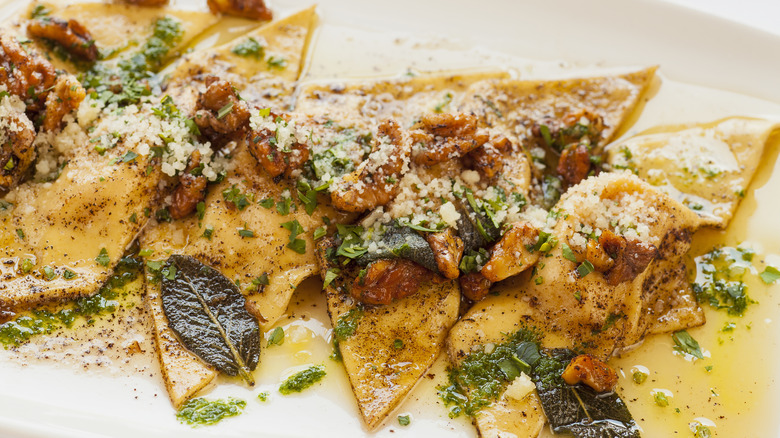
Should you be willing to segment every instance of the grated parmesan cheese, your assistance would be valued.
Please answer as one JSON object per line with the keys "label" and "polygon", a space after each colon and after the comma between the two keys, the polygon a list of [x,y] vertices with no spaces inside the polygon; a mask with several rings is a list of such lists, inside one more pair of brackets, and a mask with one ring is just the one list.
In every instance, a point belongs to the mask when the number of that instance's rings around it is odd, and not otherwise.
{"label": "grated parmesan cheese", "polygon": [[0,96],[4,96],[0,100],[0,144],[4,144],[10,140],[10,133],[18,133],[28,129],[34,129],[32,124],[25,114],[25,103],[15,95],[7,94],[5,86],[0,86]]}
{"label": "grated parmesan cheese", "polygon": [[609,230],[632,240],[638,240],[642,242],[654,243],[655,236],[651,235],[651,226],[659,221],[659,212],[652,204],[646,201],[641,192],[631,191],[625,191],[609,197],[602,193],[601,189],[608,186],[614,182],[619,184],[622,178],[639,179],[629,172],[618,172],[616,173],[605,173],[589,178],[579,185],[568,191],[559,204],[564,211],[576,213],[576,217],[583,222],[571,228],[575,234],[570,239],[571,243],[579,249],[583,249],[586,244],[578,235],[586,239],[591,234],[599,235],[604,230]]}

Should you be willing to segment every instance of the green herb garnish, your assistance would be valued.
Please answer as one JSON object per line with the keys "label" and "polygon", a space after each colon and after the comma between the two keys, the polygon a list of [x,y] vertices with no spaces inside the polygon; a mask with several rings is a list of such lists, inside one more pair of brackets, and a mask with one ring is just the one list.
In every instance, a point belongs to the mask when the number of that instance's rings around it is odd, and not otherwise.
{"label": "green herb garnish", "polygon": [[320,381],[326,374],[324,365],[317,365],[319,366],[314,366],[295,374],[287,379],[279,388],[279,392],[284,395],[288,395],[296,392],[300,392]]}

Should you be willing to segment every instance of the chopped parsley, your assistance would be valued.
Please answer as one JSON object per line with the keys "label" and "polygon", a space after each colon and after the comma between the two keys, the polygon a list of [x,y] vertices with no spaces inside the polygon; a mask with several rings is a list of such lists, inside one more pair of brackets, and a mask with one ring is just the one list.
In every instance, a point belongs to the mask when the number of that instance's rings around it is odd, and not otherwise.
{"label": "chopped parsley", "polygon": [[240,191],[236,184],[233,184],[230,188],[223,190],[222,194],[225,201],[231,203],[240,211],[241,211],[251,204],[250,197],[248,197]]}
{"label": "chopped parsley", "polygon": [[245,223],[243,229],[239,229],[238,232],[239,236],[243,237],[244,238],[254,238],[255,236],[254,232],[252,230],[248,229],[247,228],[247,224]]}
{"label": "chopped parsley", "polygon": [[323,288],[325,288],[329,286],[332,282],[334,280],[340,275],[341,271],[335,268],[331,268],[326,271],[325,277],[323,281]]}
{"label": "chopped parsley", "polygon": [[767,266],[761,274],[759,275],[762,281],[766,284],[771,284],[780,279],[780,270],[772,266]]}
{"label": "chopped parsley", "polygon": [[120,160],[122,163],[126,163],[134,161],[139,155],[136,153],[132,151],[127,151],[121,158]]}
{"label": "chopped parsley", "polygon": [[590,261],[586,260],[580,264],[576,270],[579,277],[582,278],[594,271],[594,267]]}
{"label": "chopped parsley", "polygon": [[707,426],[700,424],[698,424],[693,431],[694,435],[695,438],[711,438],[712,434],[710,430]]}
{"label": "chopped parsley", "polygon": [[647,379],[648,375],[645,373],[641,371],[636,371],[632,374],[632,378],[635,383],[640,385],[644,383]]}
{"label": "chopped parsley", "polygon": [[4,213],[12,209],[13,208],[13,204],[7,201],[0,199],[0,213]]}
{"label": "chopped parsley", "polygon": [[409,415],[399,415],[398,418],[399,425],[403,426],[407,426],[410,425],[411,422],[410,417]]}
{"label": "chopped parsley", "polygon": [[577,262],[577,260],[576,256],[569,246],[569,245],[565,243],[561,243],[562,254],[564,258],[572,262]]}
{"label": "chopped parsley", "polygon": [[286,59],[282,57],[269,56],[267,60],[267,64],[270,70],[271,69],[283,69],[286,67],[287,63]]}
{"label": "chopped parsley", "polygon": [[297,186],[298,198],[302,203],[307,214],[311,216],[318,204],[317,195],[318,192],[324,190],[328,187],[328,184],[313,189],[308,182],[300,181]]}
{"label": "chopped parsley", "polygon": [[672,336],[674,341],[674,350],[682,353],[687,354],[699,359],[705,359],[699,344],[686,330],[674,332]]}
{"label": "chopped parsley", "polygon": [[480,247],[478,251],[470,250],[463,256],[459,265],[459,269],[466,274],[479,271],[488,261],[490,258],[489,254],[486,249]]}
{"label": "chopped parsley", "polygon": [[326,226],[323,226],[316,228],[313,233],[313,238],[314,240],[318,240],[323,237],[327,234],[327,230]]}
{"label": "chopped parsley", "polygon": [[445,108],[451,103],[453,96],[450,92],[447,92],[444,96],[441,102],[434,107],[434,112],[438,113],[442,113],[444,109]]}
{"label": "chopped parsley", "polygon": [[275,204],[275,201],[271,198],[266,198],[262,200],[257,203],[264,208],[268,209],[272,208]]}
{"label": "chopped parsley", "polygon": [[361,236],[364,230],[362,226],[347,225],[337,224],[337,237],[342,240],[342,242],[337,249],[336,254],[350,259],[354,259],[364,254],[368,251]]}
{"label": "chopped parsley", "polygon": [[267,346],[276,345],[282,345],[284,342],[284,329],[281,327],[276,327],[271,333],[268,339]]}
{"label": "chopped parsley", "polygon": [[41,4],[40,4],[35,6],[31,13],[31,18],[33,19],[37,18],[41,18],[49,15],[52,12],[45,6]]}
{"label": "chopped parsley", "polygon": [[258,290],[260,286],[266,286],[270,284],[270,281],[267,273],[263,273],[263,274],[259,276],[252,280],[248,289],[249,290],[251,291]]}
{"label": "chopped parsley", "polygon": [[656,405],[660,407],[667,407],[669,404],[668,397],[667,399],[666,394],[660,391],[656,391],[654,395],[654,400]]}
{"label": "chopped parsley", "polygon": [[292,199],[288,197],[283,197],[280,201],[276,203],[276,207],[277,211],[280,215],[289,215],[292,204]]}
{"label": "chopped parsley", "polygon": [[300,254],[304,254],[306,250],[306,241],[296,237],[304,232],[303,228],[300,224],[296,218],[295,220],[287,222],[281,224],[282,227],[286,229],[290,232],[289,241],[287,247]]}
{"label": "chopped parsley", "polygon": [[33,262],[30,259],[26,258],[21,262],[20,267],[22,273],[27,274],[31,271],[34,266]]}
{"label": "chopped parsley", "polygon": [[57,275],[54,269],[49,266],[44,266],[42,269],[44,277],[49,281],[54,279]]}
{"label": "chopped parsley", "polygon": [[102,248],[99,253],[95,260],[98,264],[103,266],[106,267],[108,266],[110,262],[110,258],[107,252],[106,248]]}

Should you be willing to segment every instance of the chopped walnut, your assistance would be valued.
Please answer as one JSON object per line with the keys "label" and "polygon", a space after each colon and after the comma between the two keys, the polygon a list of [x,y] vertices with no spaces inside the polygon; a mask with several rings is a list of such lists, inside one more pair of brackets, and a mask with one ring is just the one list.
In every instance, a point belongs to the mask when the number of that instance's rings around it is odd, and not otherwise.
{"label": "chopped walnut", "polygon": [[467,165],[478,172],[487,179],[491,179],[502,172],[505,164],[504,155],[512,151],[513,146],[510,140],[504,136],[496,136],[482,146],[471,151],[467,156]]}
{"label": "chopped walnut", "polygon": [[603,255],[596,254],[597,247],[589,245],[588,251],[594,253],[588,256],[593,258],[591,262],[600,272],[604,272],[607,283],[613,286],[626,281],[631,281],[644,271],[656,256],[657,250],[654,245],[636,240],[629,240],[608,230],[604,230],[599,238],[599,245],[603,251],[613,262],[603,262]]}
{"label": "chopped walnut", "polygon": [[615,265],[615,260],[609,256],[598,241],[594,239],[589,239],[587,245],[586,250],[585,259],[591,262],[595,270],[603,273],[608,271]]}
{"label": "chopped walnut", "polygon": [[577,356],[573,359],[566,368],[561,376],[566,383],[570,385],[574,385],[581,382],[600,393],[610,391],[614,388],[618,381],[617,373],[611,368],[603,362],[587,354]]}
{"label": "chopped walnut", "polygon": [[485,144],[489,138],[487,132],[477,130],[477,116],[461,113],[453,114],[448,113],[444,114],[425,114],[410,133],[412,144],[418,146],[413,156],[414,163],[422,165],[433,165],[454,158],[460,157]]}
{"label": "chopped walnut", "polygon": [[475,301],[480,301],[487,295],[492,284],[492,282],[486,278],[479,272],[475,272],[462,275],[458,278],[461,290],[461,293],[470,300]]}
{"label": "chopped walnut", "polygon": [[460,273],[459,266],[464,250],[464,244],[461,238],[456,235],[451,228],[448,228],[441,232],[428,234],[426,238],[434,253],[434,257],[438,268],[441,274],[448,279],[453,279],[458,277]]}
{"label": "chopped walnut", "polygon": [[74,76],[67,74],[63,74],[58,78],[52,91],[48,95],[45,104],[45,109],[42,128],[49,131],[57,130],[61,127],[64,116],[77,109],[86,96],[85,90]]}
{"label": "chopped walnut", "polygon": [[[309,146],[304,143],[294,142],[288,151],[280,149],[276,144],[276,133],[268,129],[262,129],[258,130],[250,130],[247,134],[247,142],[249,146],[249,150],[252,155],[261,165],[271,177],[276,177],[283,174],[288,178],[292,176],[292,172],[300,169],[309,158]],[[270,117],[275,120],[280,117],[289,123],[289,116],[270,113]]]}
{"label": "chopped walnut", "polygon": [[42,110],[50,89],[55,83],[57,75],[53,66],[37,53],[28,53],[20,45],[14,37],[8,35],[0,34],[0,85],[4,85],[9,93],[18,97],[24,101],[29,112],[37,112]]}
{"label": "chopped walnut", "polygon": [[627,240],[622,251],[619,252],[614,266],[607,272],[606,277],[608,284],[615,285],[627,281],[631,281],[644,271],[656,255],[657,251],[654,245],[634,240]]}
{"label": "chopped walnut", "polygon": [[140,6],[149,7],[159,7],[167,5],[169,2],[169,0],[123,0],[127,3]]}
{"label": "chopped walnut", "polygon": [[487,279],[492,282],[497,282],[515,275],[533,266],[539,258],[539,251],[531,252],[526,248],[533,246],[538,239],[539,231],[527,222],[515,222],[509,228],[491,250],[491,256],[480,272]]}
{"label": "chopped walnut", "polygon": [[352,282],[351,295],[356,299],[367,304],[389,304],[394,300],[400,299],[413,294],[418,290],[423,281],[431,278],[431,272],[416,263],[403,259],[382,259],[374,262],[367,266],[364,275],[360,275]]}
{"label": "chopped walnut", "polygon": [[170,214],[173,219],[180,219],[189,215],[195,211],[198,203],[204,200],[206,193],[207,179],[201,175],[192,175],[193,170],[199,167],[201,158],[200,152],[196,150],[191,155],[190,160],[186,169],[179,177],[179,184],[173,192],[170,208]]}
{"label": "chopped walnut", "polygon": [[219,13],[257,20],[271,20],[273,17],[272,11],[265,5],[264,0],[208,0],[207,2],[210,10],[214,13]]}
{"label": "chopped walnut", "polygon": [[72,19],[66,21],[58,18],[50,17],[46,17],[40,19],[32,20],[28,26],[28,33],[33,37],[46,39],[55,42],[71,55],[89,62],[95,62],[98,58],[98,49],[93,38],[88,30],[76,20]]}
{"label": "chopped walnut", "polygon": [[562,178],[567,187],[575,185],[587,178],[591,170],[591,155],[588,146],[581,144],[573,144],[564,149],[559,159],[557,167],[557,172]]}
{"label": "chopped walnut", "polygon": [[25,175],[35,157],[35,151],[33,144],[35,137],[35,132],[32,124],[24,113],[20,112],[11,116],[4,124],[5,128],[0,128],[0,139],[6,139],[4,143],[0,144],[0,191],[8,190],[17,184]]}
{"label": "chopped walnut", "polygon": [[[410,154],[410,147],[399,126],[395,121],[389,120],[379,126],[378,135],[380,140],[375,143],[372,149],[372,154],[382,147],[385,152],[380,166],[372,162],[371,157],[363,162],[351,173],[344,176],[342,180],[331,193],[331,198],[335,207],[345,211],[354,212],[361,212],[387,203],[395,197],[401,173]],[[390,143],[380,143],[385,137]]]}
{"label": "chopped walnut", "polygon": [[200,94],[194,119],[204,137],[210,141],[218,148],[234,140],[244,137],[249,127],[250,111],[245,101],[239,99],[233,86],[227,81],[218,79],[214,77],[209,77],[206,82],[207,87],[206,91]]}

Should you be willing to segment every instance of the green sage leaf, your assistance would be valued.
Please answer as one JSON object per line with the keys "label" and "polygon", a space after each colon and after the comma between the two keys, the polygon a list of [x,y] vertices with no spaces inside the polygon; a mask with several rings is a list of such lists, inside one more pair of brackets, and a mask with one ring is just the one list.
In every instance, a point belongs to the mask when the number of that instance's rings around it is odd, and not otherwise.
{"label": "green sage leaf", "polygon": [[171,255],[164,268],[174,275],[163,276],[161,281],[163,309],[171,328],[186,347],[206,362],[228,375],[233,376],[239,375],[251,385],[255,383],[250,373],[258,365],[260,350],[260,334],[257,320],[246,311],[244,298],[234,283],[218,271],[201,263],[193,257],[181,255]]}

